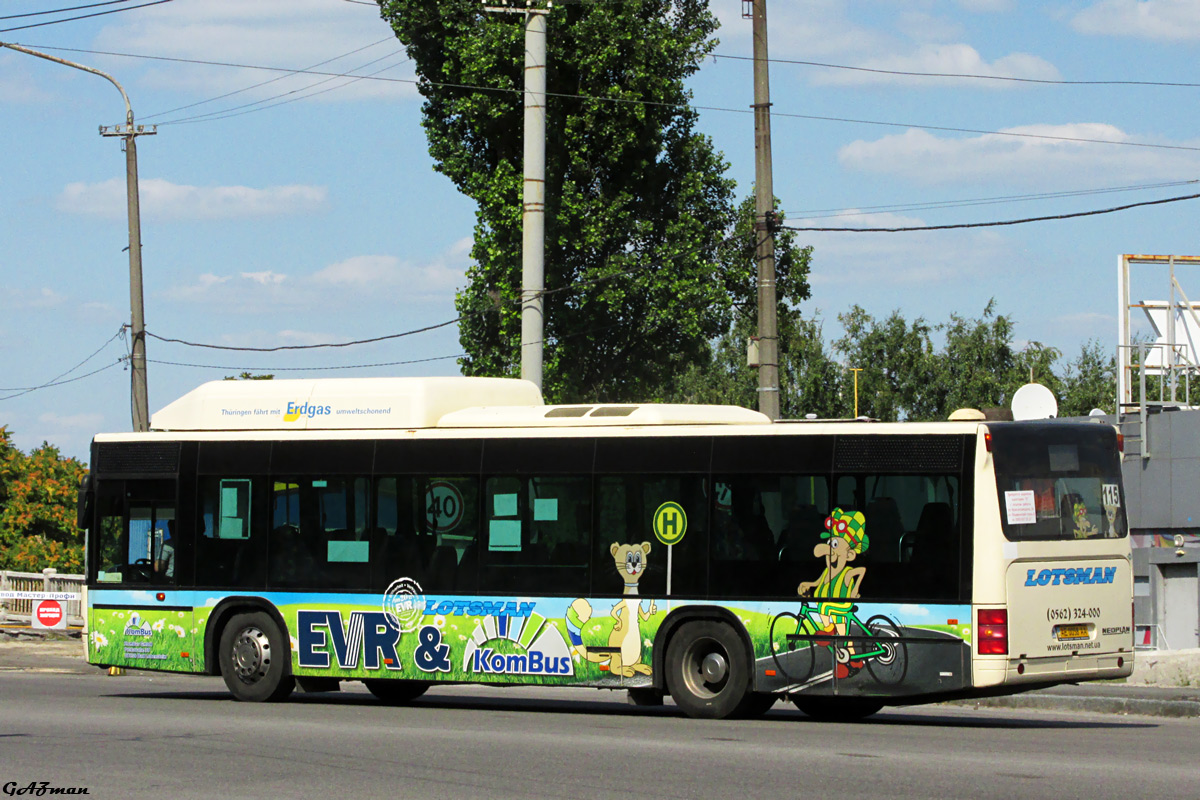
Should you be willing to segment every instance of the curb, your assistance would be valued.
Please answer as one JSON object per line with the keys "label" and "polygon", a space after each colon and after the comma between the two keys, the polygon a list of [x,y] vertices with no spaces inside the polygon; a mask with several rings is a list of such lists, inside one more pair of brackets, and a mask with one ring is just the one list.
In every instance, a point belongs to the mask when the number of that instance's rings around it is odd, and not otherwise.
{"label": "curb", "polygon": [[947,704],[983,708],[1018,708],[1051,711],[1059,711],[1184,718],[1200,717],[1200,701],[1186,700],[1162,700],[1122,697],[1077,696],[1049,694],[1026,694],[984,699],[955,701]]}

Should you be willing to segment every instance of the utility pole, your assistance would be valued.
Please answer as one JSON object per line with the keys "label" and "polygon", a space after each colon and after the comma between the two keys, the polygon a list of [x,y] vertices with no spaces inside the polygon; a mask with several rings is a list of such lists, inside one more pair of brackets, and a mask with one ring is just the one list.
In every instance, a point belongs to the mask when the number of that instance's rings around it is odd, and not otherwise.
{"label": "utility pole", "polygon": [[744,16],[748,6],[752,17],[753,39],[754,111],[756,167],[756,205],[754,229],[756,241],[757,281],[757,308],[759,360],[758,409],[773,420],[780,417],[780,391],[778,373],[778,347],[774,233],[775,223],[771,146],[769,72],[766,0],[743,0]]}
{"label": "utility pole", "polygon": [[149,429],[141,255],[140,217],[135,137],[156,134],[156,126],[135,126],[131,104],[125,91],[113,77],[99,70],[14,44],[0,42],[0,47],[5,47],[106,78],[120,91],[126,106],[126,122],[124,126],[100,126],[101,136],[117,136],[122,138],[126,156],[131,323],[131,402],[133,430],[143,432]]}
{"label": "utility pole", "polygon": [[543,381],[544,303],[543,299],[544,281],[546,86],[546,18],[553,3],[547,2],[545,8],[519,8],[484,6],[486,11],[502,13],[523,13],[525,17],[524,114],[522,219],[523,227],[521,310],[521,378],[535,383],[540,391]]}

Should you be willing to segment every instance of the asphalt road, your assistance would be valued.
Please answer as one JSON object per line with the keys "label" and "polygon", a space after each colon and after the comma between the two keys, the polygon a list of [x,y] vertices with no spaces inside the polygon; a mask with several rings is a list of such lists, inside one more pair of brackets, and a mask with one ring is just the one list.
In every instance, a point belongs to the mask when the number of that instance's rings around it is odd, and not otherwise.
{"label": "asphalt road", "polygon": [[625,704],[622,693],[572,689],[437,688],[410,707],[383,707],[355,683],[341,693],[296,695],[287,704],[242,704],[231,699],[219,678],[55,673],[0,670],[0,792],[42,782],[61,788],[85,788],[99,798],[319,798],[342,797],[435,798],[701,798],[744,797],[1013,798],[1195,796],[1200,758],[1200,720],[943,706],[890,710],[858,724],[817,723],[781,704],[757,721],[704,721],[687,719],[672,706],[639,709]]}

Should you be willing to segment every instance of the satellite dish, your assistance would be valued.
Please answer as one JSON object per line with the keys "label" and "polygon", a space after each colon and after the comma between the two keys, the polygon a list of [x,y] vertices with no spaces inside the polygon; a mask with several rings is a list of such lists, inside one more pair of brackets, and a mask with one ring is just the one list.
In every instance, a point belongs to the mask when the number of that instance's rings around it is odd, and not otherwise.
{"label": "satellite dish", "polygon": [[1056,417],[1058,408],[1056,399],[1051,391],[1043,385],[1035,383],[1031,383],[1022,386],[1014,393],[1011,405],[1014,420],[1029,420],[1048,419]]}
{"label": "satellite dish", "polygon": [[1093,408],[1089,413],[1089,417],[1098,417],[1105,416],[1106,412],[1104,410],[1097,408]]}

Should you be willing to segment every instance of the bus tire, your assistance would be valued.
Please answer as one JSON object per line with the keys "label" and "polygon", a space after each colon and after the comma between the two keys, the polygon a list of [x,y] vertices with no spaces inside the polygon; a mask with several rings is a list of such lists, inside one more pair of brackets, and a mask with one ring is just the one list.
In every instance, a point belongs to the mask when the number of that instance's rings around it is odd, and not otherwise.
{"label": "bus tire", "polygon": [[389,705],[405,705],[424,694],[429,688],[430,683],[426,681],[394,679],[365,679],[363,682],[369,692],[382,702]]}
{"label": "bus tire", "polygon": [[289,672],[290,650],[277,623],[265,612],[236,614],[223,629],[219,645],[219,660],[221,674],[228,689],[239,701],[260,702],[275,702],[287,699],[295,688],[295,680]]}
{"label": "bus tire", "polygon": [[863,719],[876,713],[883,708],[884,703],[873,700],[860,698],[810,697],[796,696],[791,699],[797,708],[807,716],[819,721],[834,722],[851,722]]}
{"label": "bus tire", "polygon": [[719,622],[698,620],[683,624],[670,640],[666,657],[667,681],[673,701],[690,717],[718,719],[733,716],[749,691],[750,677],[748,660],[742,640],[730,626]]}

